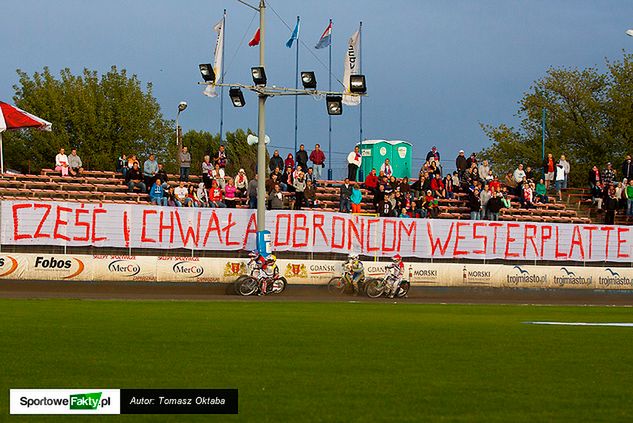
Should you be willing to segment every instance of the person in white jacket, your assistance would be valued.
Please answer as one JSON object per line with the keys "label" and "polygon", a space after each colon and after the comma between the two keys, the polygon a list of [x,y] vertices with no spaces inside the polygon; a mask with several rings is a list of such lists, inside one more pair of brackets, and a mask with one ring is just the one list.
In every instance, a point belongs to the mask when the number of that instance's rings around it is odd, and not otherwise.
{"label": "person in white jacket", "polygon": [[55,160],[55,170],[61,173],[61,176],[68,176],[69,172],[68,158],[65,152],[64,148],[61,148],[59,152],[60,153],[56,155]]}
{"label": "person in white jacket", "polygon": [[350,181],[357,181],[357,172],[361,165],[362,161],[362,157],[358,146],[354,147],[354,151],[349,153],[347,158],[348,166],[348,177]]}

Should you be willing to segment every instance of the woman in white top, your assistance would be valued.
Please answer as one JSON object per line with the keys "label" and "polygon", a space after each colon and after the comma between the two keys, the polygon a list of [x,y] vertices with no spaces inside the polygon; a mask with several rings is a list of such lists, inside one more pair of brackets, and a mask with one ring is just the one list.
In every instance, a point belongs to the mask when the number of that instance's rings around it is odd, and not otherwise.
{"label": "woman in white top", "polygon": [[64,148],[61,148],[59,152],[60,153],[56,155],[55,160],[55,170],[61,173],[61,176],[68,176],[69,171],[68,162],[68,158],[66,154],[65,156],[65,152]]}

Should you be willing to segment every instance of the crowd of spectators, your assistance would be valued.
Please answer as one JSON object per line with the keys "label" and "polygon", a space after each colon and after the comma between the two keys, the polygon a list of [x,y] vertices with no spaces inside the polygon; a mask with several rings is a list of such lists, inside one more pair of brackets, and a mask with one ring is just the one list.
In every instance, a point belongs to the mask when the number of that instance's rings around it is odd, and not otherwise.
{"label": "crowd of spectators", "polygon": [[599,212],[604,212],[604,220],[606,224],[614,224],[616,213],[622,213],[628,216],[633,216],[633,163],[630,155],[627,155],[621,166],[621,176],[610,162],[601,171],[596,164],[593,166],[588,175],[588,182],[591,192],[592,202],[597,208]]}

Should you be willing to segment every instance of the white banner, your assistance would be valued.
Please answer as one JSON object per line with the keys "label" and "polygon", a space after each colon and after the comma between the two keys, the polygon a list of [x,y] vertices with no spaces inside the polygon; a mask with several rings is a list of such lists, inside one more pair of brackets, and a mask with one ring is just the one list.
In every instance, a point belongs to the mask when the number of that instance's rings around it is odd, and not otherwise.
{"label": "white banner", "polygon": [[[272,251],[332,252],[345,254],[353,252],[369,256],[391,256],[398,252],[401,256],[441,259],[500,259],[538,261],[616,261],[630,263],[633,252],[633,235],[630,227],[592,224],[559,224],[553,223],[382,218],[347,214],[311,211],[268,211],[266,215],[266,228],[272,232]],[[210,209],[159,207],[150,205],[8,201],[2,201],[0,227],[2,244],[17,245],[53,245],[137,248],[212,250],[249,250],[255,248],[257,227],[255,211],[246,209]]]}
{"label": "white banner", "polygon": [[[344,60],[344,68],[343,83],[345,88],[344,93],[350,93],[350,76],[360,74],[360,59],[359,40],[360,32],[356,31],[350,38],[348,44],[348,49],[346,52]],[[355,106],[360,104],[361,98],[356,95],[344,94],[343,96],[342,103],[349,106]]]}

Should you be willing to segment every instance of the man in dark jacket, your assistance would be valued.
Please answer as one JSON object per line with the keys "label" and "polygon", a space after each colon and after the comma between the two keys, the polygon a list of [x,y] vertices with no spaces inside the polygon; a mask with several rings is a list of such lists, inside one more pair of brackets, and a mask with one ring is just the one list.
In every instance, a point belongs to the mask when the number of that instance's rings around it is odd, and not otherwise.
{"label": "man in dark jacket", "polygon": [[433,146],[431,150],[427,154],[426,159],[427,163],[430,159],[436,160],[434,161],[440,162],[440,154],[437,150],[437,146]]}
{"label": "man in dark jacket", "polygon": [[346,178],[343,185],[340,188],[340,212],[350,213],[351,209],[351,202],[352,188],[349,178]]}
{"label": "man in dark jacket", "polygon": [[276,168],[283,169],[284,167],[284,162],[282,158],[280,157],[279,152],[278,150],[275,150],[272,157],[270,157],[269,164],[269,168],[270,172],[273,172]]}
{"label": "man in dark jacket", "polygon": [[308,168],[308,155],[306,151],[305,152],[305,148],[304,144],[301,144],[300,147],[299,151],[297,151],[295,157],[297,164],[297,165],[301,166],[302,172],[306,172]]}
{"label": "man in dark jacket", "polygon": [[608,194],[605,199],[604,203],[605,213],[605,224],[609,225],[613,225],[614,223],[616,211],[618,208],[618,200],[615,196],[615,189],[610,187]]}
{"label": "man in dark jacket", "polygon": [[629,182],[633,177],[633,163],[631,157],[631,155],[627,155],[625,160],[622,165],[622,179],[627,179]]}
{"label": "man in dark jacket", "polygon": [[501,209],[505,207],[502,201],[503,194],[501,192],[497,192],[495,196],[490,199],[487,204],[487,209],[490,213],[490,221],[499,221],[499,214]]}
{"label": "man in dark jacket", "polygon": [[139,188],[141,193],[146,193],[146,186],[143,180],[143,176],[138,164],[136,161],[133,166],[127,173],[126,178],[126,182],[128,186],[128,191],[131,192],[136,188]]}
{"label": "man in dark jacket", "polygon": [[456,168],[458,172],[460,179],[464,172],[468,167],[467,159],[466,158],[464,154],[464,150],[460,150],[458,155],[456,159]]}

